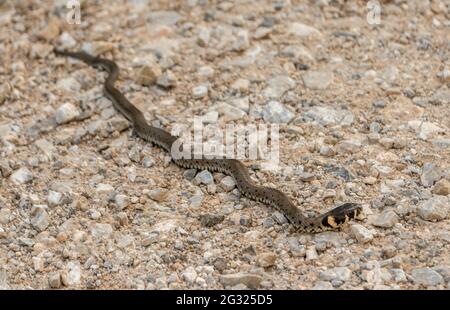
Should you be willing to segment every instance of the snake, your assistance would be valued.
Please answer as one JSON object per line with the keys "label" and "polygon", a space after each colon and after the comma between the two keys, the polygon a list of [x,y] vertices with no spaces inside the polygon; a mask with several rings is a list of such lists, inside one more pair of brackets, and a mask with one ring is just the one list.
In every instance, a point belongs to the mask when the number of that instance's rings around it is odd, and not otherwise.
{"label": "snake", "polygon": [[[348,202],[342,204],[327,212],[314,216],[306,216],[291,200],[286,194],[275,188],[257,185],[251,178],[246,166],[241,161],[231,158],[207,158],[203,156],[199,158],[185,158],[175,158],[171,156],[173,162],[178,166],[189,169],[207,170],[213,172],[220,172],[233,177],[237,188],[242,195],[248,198],[271,206],[281,212],[297,231],[308,233],[316,233],[329,230],[338,230],[351,219],[362,219],[362,206],[356,203]],[[132,125],[133,130],[140,138],[161,148],[170,153],[173,145],[178,138],[163,129],[149,125],[141,111],[126,98],[124,94],[115,87],[115,83],[119,75],[119,67],[114,61],[89,54],[84,51],[78,51],[74,52],[55,48],[54,53],[58,56],[63,56],[77,59],[93,67],[100,67],[106,70],[108,74],[104,83],[104,94],[112,101],[113,105]]]}

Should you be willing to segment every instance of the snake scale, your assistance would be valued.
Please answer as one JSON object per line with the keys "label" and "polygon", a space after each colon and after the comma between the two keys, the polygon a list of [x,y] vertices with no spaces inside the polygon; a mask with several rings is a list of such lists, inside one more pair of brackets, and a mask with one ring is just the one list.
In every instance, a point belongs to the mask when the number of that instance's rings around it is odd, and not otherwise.
{"label": "snake scale", "polygon": [[[176,165],[186,168],[205,169],[224,173],[234,177],[238,189],[244,196],[271,206],[282,212],[292,225],[299,231],[313,233],[329,230],[338,229],[350,219],[358,219],[362,214],[362,209],[360,205],[353,203],[345,203],[327,212],[314,217],[306,217],[300,209],[293,204],[286,194],[276,189],[256,185],[250,177],[245,165],[236,159],[208,159],[204,158],[198,159],[172,159]],[[119,73],[119,68],[115,62],[108,59],[93,56],[83,51],[73,52],[54,49],[56,55],[66,56],[78,59],[91,66],[101,66],[109,73],[104,84],[104,91],[106,95],[112,102],[115,108],[132,123],[134,130],[141,138],[158,146],[170,153],[172,145],[178,138],[162,129],[148,125],[142,112],[127,99],[114,85]]]}

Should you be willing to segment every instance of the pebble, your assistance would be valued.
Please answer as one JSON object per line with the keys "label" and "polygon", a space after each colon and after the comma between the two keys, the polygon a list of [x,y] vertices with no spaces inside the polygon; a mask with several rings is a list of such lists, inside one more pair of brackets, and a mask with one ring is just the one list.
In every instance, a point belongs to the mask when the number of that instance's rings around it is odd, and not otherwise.
{"label": "pebble", "polygon": [[446,282],[450,281],[450,267],[448,266],[441,265],[434,267],[433,270],[439,273],[443,278],[445,282]]}
{"label": "pebble", "polygon": [[372,240],[373,240],[373,233],[369,230],[367,229],[363,226],[359,224],[352,224],[351,227],[351,231],[357,240],[362,243],[366,243]]}
{"label": "pebble", "polygon": [[156,10],[149,13],[148,14],[148,21],[153,24],[157,24],[161,25],[170,26],[176,25],[181,19],[182,18],[180,14],[175,11],[163,10]]}
{"label": "pebble", "polygon": [[332,72],[324,71],[308,71],[303,77],[303,81],[305,85],[308,89],[317,90],[324,90],[329,87],[329,86],[332,82],[334,77]]}
{"label": "pebble", "polygon": [[33,179],[34,178],[32,172],[28,169],[25,167],[23,167],[19,169],[12,173],[10,177],[11,181],[18,185],[21,184],[30,183]]}
{"label": "pebble", "polygon": [[50,288],[52,288],[56,289],[61,287],[61,276],[59,272],[51,272],[50,274],[49,272],[48,280]]}
{"label": "pebble", "polygon": [[396,268],[394,268],[389,270],[393,277],[393,280],[397,283],[406,283],[407,281],[407,277],[405,273],[402,269]]}
{"label": "pebble", "polygon": [[152,189],[147,192],[147,196],[153,200],[157,202],[161,202],[165,201],[168,197],[169,193],[169,191],[161,188],[156,188]]}
{"label": "pebble", "polygon": [[197,72],[199,76],[205,78],[209,78],[213,76],[214,74],[214,69],[212,67],[208,66],[201,66],[198,70],[198,72]]}
{"label": "pebble", "polygon": [[238,91],[242,93],[246,93],[249,89],[250,85],[250,81],[246,79],[238,78],[231,86],[231,88]]}
{"label": "pebble", "polygon": [[230,176],[226,176],[220,181],[220,185],[224,190],[225,192],[229,192],[233,190],[235,188],[236,184],[234,178]]}
{"label": "pebble", "polygon": [[351,125],[354,121],[354,114],[347,110],[338,109],[334,109],[330,107],[322,107],[318,106],[310,109],[305,113],[305,118],[315,121],[324,126],[333,125],[337,125],[339,124],[343,126],[347,126]]}
{"label": "pebble", "polygon": [[390,210],[387,210],[375,217],[372,223],[375,227],[389,228],[393,227],[397,222],[398,224],[399,219],[397,215],[394,211]]}
{"label": "pebble", "polygon": [[123,194],[117,194],[114,198],[115,203],[117,207],[121,210],[125,209],[129,204],[130,203],[129,200],[128,196]]}
{"label": "pebble", "polygon": [[291,121],[295,116],[296,115],[284,106],[284,105],[277,101],[269,101],[265,106],[263,111],[263,115],[264,121],[272,123],[287,123]]}
{"label": "pebble", "polygon": [[212,227],[222,222],[223,222],[224,218],[226,218],[222,215],[218,214],[214,214],[206,213],[208,214],[204,214],[200,215],[200,221],[202,226],[207,227]]}
{"label": "pebble", "polygon": [[311,246],[307,248],[305,253],[306,259],[307,260],[315,260],[319,258],[319,256],[318,254],[315,246]]}
{"label": "pebble", "polygon": [[65,103],[58,108],[56,112],[55,117],[57,124],[64,124],[69,122],[75,119],[79,116],[80,112],[79,111],[75,106],[70,103]]}
{"label": "pebble", "polygon": [[313,290],[332,290],[334,289],[333,285],[329,282],[325,281],[317,281],[312,289]]}
{"label": "pebble", "polygon": [[298,177],[304,182],[310,182],[314,180],[315,179],[315,175],[314,173],[304,172],[300,172],[302,173],[298,173]]}
{"label": "pebble", "polygon": [[352,274],[351,270],[346,267],[336,267],[320,272],[319,276],[320,280],[325,281],[333,281],[337,280],[339,281],[346,282],[351,279],[351,274]]}
{"label": "pebble", "polygon": [[138,69],[135,79],[137,83],[141,85],[148,86],[154,84],[157,80],[160,75],[161,77],[162,71],[158,64],[153,64],[151,65],[144,65]]}
{"label": "pebble", "polygon": [[233,105],[224,102],[220,102],[222,103],[218,103],[215,107],[215,110],[221,115],[225,115],[225,121],[235,121],[244,118],[247,114],[246,112],[239,108],[233,106]]}
{"label": "pebble", "polygon": [[1,208],[0,211],[0,224],[8,224],[10,222],[12,213],[10,209],[8,208]]}
{"label": "pebble", "polygon": [[202,184],[207,185],[212,184],[214,183],[214,179],[212,174],[207,170],[203,170],[195,176],[194,180],[194,184]]}
{"label": "pebble", "polygon": [[189,266],[181,273],[182,277],[187,283],[191,284],[195,283],[195,281],[197,278],[197,273],[194,267],[190,266]]}
{"label": "pebble", "polygon": [[422,169],[422,173],[420,178],[422,185],[426,187],[430,187],[437,181],[441,179],[442,175],[442,170],[436,165],[432,163],[425,163]]}
{"label": "pebble", "polygon": [[86,42],[82,43],[81,50],[85,52],[94,56],[98,56],[106,52],[111,51],[114,49],[114,45],[112,43],[103,41],[96,41],[94,42]]}
{"label": "pebble", "polygon": [[48,205],[51,207],[58,206],[61,202],[62,198],[62,194],[58,192],[50,190],[49,191],[47,199]]}
{"label": "pebble", "polygon": [[450,181],[449,181],[446,179],[442,179],[438,181],[437,181],[432,189],[432,193],[436,195],[439,195],[446,196],[450,194]]}
{"label": "pebble", "polygon": [[76,40],[67,32],[63,31],[65,32],[62,32],[58,39],[60,46],[61,49],[70,49],[76,46],[77,44]]}
{"label": "pebble", "polygon": [[157,85],[158,85],[164,88],[171,88],[176,86],[176,76],[169,70],[167,70],[161,75],[157,78]]}
{"label": "pebble", "polygon": [[248,32],[245,30],[241,29],[237,32],[233,46],[233,50],[238,51],[243,51],[250,47],[250,42]]}
{"label": "pebble", "polygon": [[262,281],[262,277],[260,275],[256,274],[243,272],[239,272],[239,273],[220,275],[219,280],[221,284],[225,287],[229,287],[238,285],[239,284],[243,284],[249,288],[252,289],[257,289],[260,285]]}
{"label": "pebble", "polygon": [[32,211],[31,210],[32,216],[30,223],[39,232],[43,231],[48,227],[50,223],[48,213],[45,211],[48,207],[45,205],[34,205]]}
{"label": "pebble", "polygon": [[193,98],[198,99],[205,97],[208,93],[208,87],[204,85],[200,85],[193,88],[192,91]]}
{"label": "pebble", "polygon": [[96,223],[91,227],[90,232],[91,234],[94,239],[98,239],[95,241],[99,241],[102,239],[107,239],[112,235],[113,231],[113,229],[111,225],[109,224],[100,223]]}
{"label": "pebble", "polygon": [[301,38],[309,37],[310,38],[320,38],[322,35],[319,30],[315,28],[298,22],[295,22],[290,24],[288,28],[288,32],[293,35],[297,36]]}
{"label": "pebble", "polygon": [[413,279],[414,283],[428,287],[437,286],[435,285],[443,284],[444,282],[443,277],[437,272],[427,267],[426,268],[422,268],[414,269],[411,271],[411,275]]}
{"label": "pebble", "polygon": [[62,282],[65,286],[73,286],[79,284],[81,279],[81,272],[80,263],[78,262],[69,262],[66,268],[66,272],[61,274],[61,278]]}
{"label": "pebble", "polygon": [[439,221],[443,220],[448,217],[450,203],[447,197],[441,196],[435,196],[420,203],[417,209],[418,215],[423,219],[429,221]]}
{"label": "pebble", "polygon": [[306,250],[304,246],[300,244],[297,238],[293,237],[289,237],[287,240],[289,248],[291,252],[294,257],[305,257],[306,255]]}
{"label": "pebble", "polygon": [[274,266],[277,258],[277,256],[275,253],[271,252],[266,252],[259,254],[256,258],[256,262],[258,266],[265,268],[269,267]]}
{"label": "pebble", "polygon": [[320,148],[319,153],[324,156],[329,157],[334,156],[335,154],[335,152],[333,148],[325,145],[322,145]]}
{"label": "pebble", "polygon": [[33,268],[36,272],[40,272],[44,271],[45,266],[44,263],[44,259],[40,258],[42,257],[35,257],[37,256],[33,257],[32,256]]}
{"label": "pebble", "polygon": [[281,75],[270,78],[267,83],[268,85],[262,92],[262,94],[265,98],[270,99],[276,99],[280,98],[283,94],[289,90],[293,89],[296,85],[295,81],[290,78],[290,77],[284,75]]}
{"label": "pebble", "polygon": [[416,132],[417,136],[419,139],[427,141],[432,138],[437,134],[446,132],[445,131],[445,130],[436,124],[431,122],[425,122],[421,120],[412,120],[408,122],[409,129],[410,128]]}
{"label": "pebble", "polygon": [[148,156],[145,156],[142,160],[142,164],[144,168],[149,168],[153,166],[154,166],[155,162],[153,158]]}

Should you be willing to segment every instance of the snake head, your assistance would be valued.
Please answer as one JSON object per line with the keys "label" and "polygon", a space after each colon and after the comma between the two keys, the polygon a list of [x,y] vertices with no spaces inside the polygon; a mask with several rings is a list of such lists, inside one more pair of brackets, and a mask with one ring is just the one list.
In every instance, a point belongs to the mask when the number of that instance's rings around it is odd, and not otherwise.
{"label": "snake head", "polygon": [[360,205],[353,203],[345,203],[331,210],[324,215],[322,219],[322,225],[326,228],[335,229],[341,226],[347,222],[351,219],[362,219],[362,208]]}

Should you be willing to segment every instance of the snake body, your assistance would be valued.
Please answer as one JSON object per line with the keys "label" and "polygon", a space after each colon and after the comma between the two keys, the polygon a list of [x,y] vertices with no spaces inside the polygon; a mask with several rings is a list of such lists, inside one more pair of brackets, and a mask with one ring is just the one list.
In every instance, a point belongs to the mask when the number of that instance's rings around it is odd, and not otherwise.
{"label": "snake body", "polygon": [[[251,178],[245,165],[236,159],[208,159],[204,158],[198,159],[178,159],[172,158],[173,162],[179,166],[186,168],[205,169],[211,171],[218,171],[234,177],[238,189],[244,196],[271,206],[282,212],[291,224],[298,230],[311,233],[337,229],[350,219],[359,218],[362,213],[361,207],[354,203],[345,203],[327,212],[314,217],[308,217],[302,214],[301,210],[293,204],[286,194],[276,189],[256,185]],[[132,123],[134,130],[141,138],[158,146],[170,153],[173,144],[178,138],[164,130],[148,124],[142,112],[135,106],[114,86],[119,74],[119,68],[115,62],[108,59],[93,56],[82,51],[76,52],[55,50],[55,54],[75,58],[80,60],[91,66],[102,66],[109,73],[104,84],[104,91],[106,95],[112,102],[115,108]]]}

